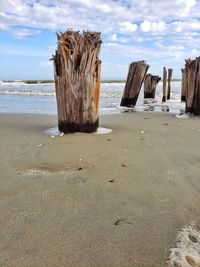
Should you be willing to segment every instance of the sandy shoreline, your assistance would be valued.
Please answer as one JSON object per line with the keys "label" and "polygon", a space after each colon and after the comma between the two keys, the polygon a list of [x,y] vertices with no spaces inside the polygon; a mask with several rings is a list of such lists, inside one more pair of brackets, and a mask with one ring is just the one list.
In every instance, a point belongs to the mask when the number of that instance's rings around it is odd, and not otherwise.
{"label": "sandy shoreline", "polygon": [[57,125],[57,116],[34,115],[0,114],[0,227],[0,266],[25,267],[55,266],[84,267],[102,267],[165,266],[169,253],[169,248],[173,244],[176,234],[184,225],[192,223],[199,224],[200,220],[199,204],[200,200],[200,156],[199,151],[200,137],[200,130],[199,119],[176,119],[172,114],[162,113],[133,112],[124,114],[101,116],[100,126],[113,129],[113,133],[106,135],[84,134],[78,133],[52,138],[43,132]]}

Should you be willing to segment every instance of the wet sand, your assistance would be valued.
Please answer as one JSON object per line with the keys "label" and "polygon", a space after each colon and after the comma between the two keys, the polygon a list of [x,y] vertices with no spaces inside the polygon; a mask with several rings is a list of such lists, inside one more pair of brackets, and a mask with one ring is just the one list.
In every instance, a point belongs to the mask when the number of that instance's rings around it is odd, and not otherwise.
{"label": "wet sand", "polygon": [[200,224],[200,121],[196,119],[176,119],[172,114],[162,113],[135,112],[116,115],[102,116],[100,120],[100,126],[112,128],[113,132],[106,135],[84,134],[78,133],[53,138],[45,134],[44,131],[57,125],[57,120],[56,116],[0,114],[0,267],[101,267],[166,266],[170,248],[173,244],[178,231],[187,224]]}

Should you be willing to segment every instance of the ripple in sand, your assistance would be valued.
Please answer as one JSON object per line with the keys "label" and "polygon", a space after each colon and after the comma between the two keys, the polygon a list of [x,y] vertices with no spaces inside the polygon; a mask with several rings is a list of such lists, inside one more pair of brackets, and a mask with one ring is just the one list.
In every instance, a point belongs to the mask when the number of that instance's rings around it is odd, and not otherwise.
{"label": "ripple in sand", "polygon": [[170,255],[168,263],[168,266],[173,267],[177,267],[175,266],[182,267],[187,267],[196,266],[196,267],[200,266],[200,231],[196,226],[192,225],[186,225],[178,234],[176,238],[174,247],[170,249]]}

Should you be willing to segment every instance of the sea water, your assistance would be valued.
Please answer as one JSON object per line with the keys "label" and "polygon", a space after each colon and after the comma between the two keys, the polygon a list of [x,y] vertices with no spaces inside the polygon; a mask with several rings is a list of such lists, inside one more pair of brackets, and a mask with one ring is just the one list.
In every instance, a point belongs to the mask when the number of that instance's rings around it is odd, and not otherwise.
{"label": "sea water", "polygon": [[[57,114],[56,99],[55,92],[55,88],[54,84],[50,83],[44,83],[28,84],[19,81],[15,82],[4,82],[0,81],[0,113],[20,113],[43,114]],[[141,89],[135,109],[137,111],[158,111],[169,112],[179,114],[184,111],[185,104],[180,101],[181,97],[181,81],[171,82],[171,99],[166,102],[167,103],[162,103],[162,82],[159,83],[157,87],[155,99],[148,99],[144,100],[143,93],[143,88]],[[100,114],[107,114],[118,113],[121,111],[120,107],[120,103],[123,92],[126,83],[101,83],[100,102]]]}

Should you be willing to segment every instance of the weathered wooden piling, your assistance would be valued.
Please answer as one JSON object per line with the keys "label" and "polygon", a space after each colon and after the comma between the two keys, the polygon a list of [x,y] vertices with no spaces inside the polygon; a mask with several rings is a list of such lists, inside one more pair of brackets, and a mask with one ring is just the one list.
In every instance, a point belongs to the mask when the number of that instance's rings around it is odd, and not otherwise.
{"label": "weathered wooden piling", "polygon": [[149,74],[147,74],[144,80],[144,98],[155,98],[156,87],[158,83],[161,79],[160,77],[155,75]]}
{"label": "weathered wooden piling", "polygon": [[167,93],[167,98],[169,101],[171,94],[171,81],[172,77],[173,69],[168,69],[167,86],[168,84]]}
{"label": "weathered wooden piling", "polygon": [[53,56],[54,64],[54,72],[56,92],[58,119],[58,126],[59,130],[65,133],[72,132],[93,132],[98,128],[99,122],[99,105],[100,83],[100,76],[101,62],[98,58],[102,41],[99,32],[85,32],[81,33],[77,31],[68,30],[63,33],[57,34],[58,42],[58,46],[55,55]]}
{"label": "weathered wooden piling", "polygon": [[187,58],[185,66],[186,88],[186,110],[185,108],[186,113],[189,112],[196,115],[200,115],[200,57],[198,57],[194,60],[188,59]]}
{"label": "weathered wooden piling", "polygon": [[137,62],[132,62],[129,67],[129,71],[127,77],[126,83],[123,95],[120,106],[134,107],[136,104],[141,87],[145,77],[147,71],[149,67],[149,65],[147,65],[145,61],[139,61]]}
{"label": "weathered wooden piling", "polygon": [[186,100],[186,75],[184,67],[182,70],[181,68],[182,76],[182,80],[181,95],[181,101],[185,102]]}
{"label": "weathered wooden piling", "polygon": [[166,67],[163,67],[163,95],[162,102],[166,102],[167,98],[167,72]]}

